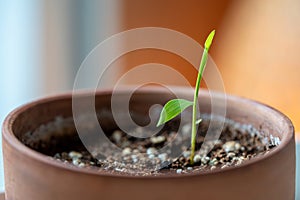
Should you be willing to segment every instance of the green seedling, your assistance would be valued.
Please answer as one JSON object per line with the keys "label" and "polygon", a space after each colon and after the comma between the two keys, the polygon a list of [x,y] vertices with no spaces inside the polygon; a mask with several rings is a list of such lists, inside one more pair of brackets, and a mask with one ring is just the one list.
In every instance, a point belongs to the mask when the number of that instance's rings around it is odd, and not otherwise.
{"label": "green seedling", "polygon": [[201,123],[201,119],[197,119],[197,111],[198,99],[200,84],[203,74],[207,62],[208,56],[208,52],[215,34],[215,30],[213,30],[208,36],[206,40],[204,45],[204,49],[201,60],[195,87],[193,102],[183,99],[173,99],[167,102],[164,106],[160,114],[160,117],[158,122],[157,125],[158,126],[162,125],[174,118],[181,113],[187,108],[191,106],[192,106],[192,120],[191,141],[191,148],[190,163],[192,164],[194,163],[194,159],[196,142],[197,124]]}

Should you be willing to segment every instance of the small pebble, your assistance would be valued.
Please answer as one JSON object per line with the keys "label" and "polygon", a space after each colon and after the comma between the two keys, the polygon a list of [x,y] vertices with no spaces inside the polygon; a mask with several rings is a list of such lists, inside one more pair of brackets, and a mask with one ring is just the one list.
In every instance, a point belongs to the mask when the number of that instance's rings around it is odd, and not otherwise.
{"label": "small pebble", "polygon": [[78,165],[80,164],[80,160],[76,159],[74,160],[72,160],[73,165],[79,166]]}
{"label": "small pebble", "polygon": [[237,165],[243,164],[242,163],[243,159],[242,161],[241,159],[237,161],[236,164]]}
{"label": "small pebble", "polygon": [[224,165],[220,168],[223,169],[228,167],[228,165]]}
{"label": "small pebble", "polygon": [[118,143],[121,141],[122,136],[122,132],[118,130],[117,130],[113,132],[112,137],[115,142]]}
{"label": "small pebble", "polygon": [[125,171],[123,170],[125,169],[116,168],[114,169],[119,172]]}
{"label": "small pebble", "polygon": [[201,160],[201,159],[200,155],[196,154],[194,157],[193,161],[196,163],[200,162]]}
{"label": "small pebble", "polygon": [[194,169],[191,167],[187,167],[187,171],[188,169],[189,171]]}
{"label": "small pebble", "polygon": [[155,155],[153,154],[149,154],[148,157],[150,159],[154,159],[155,157]]}
{"label": "small pebble", "polygon": [[229,141],[224,144],[223,145],[223,149],[227,152],[231,152],[239,150],[239,149],[241,146],[240,144],[234,141]]}
{"label": "small pebble", "polygon": [[263,145],[267,146],[269,143],[269,139],[266,137],[265,136],[262,140]]}
{"label": "small pebble", "polygon": [[236,142],[235,145],[235,151],[238,151],[241,147],[240,143]]}
{"label": "small pebble", "polygon": [[218,164],[218,160],[215,158],[213,158],[209,163],[209,165],[214,166]]}
{"label": "small pebble", "polygon": [[201,160],[201,163],[206,164],[207,164],[207,163],[210,159],[207,155],[205,158],[204,156]]}
{"label": "small pebble", "polygon": [[166,161],[168,156],[166,153],[161,153],[163,154],[159,154],[158,157],[162,162]]}
{"label": "small pebble", "polygon": [[141,152],[137,149],[135,149],[134,148],[133,153],[135,153],[136,154]]}
{"label": "small pebble", "polygon": [[68,154],[69,156],[69,157],[73,159],[77,159],[82,157],[82,154],[78,152],[74,151],[72,151]]}
{"label": "small pebble", "polygon": [[229,152],[227,155],[228,158],[233,158],[236,154],[232,152]]}
{"label": "small pebble", "polygon": [[177,169],[176,172],[177,174],[181,174],[182,173],[182,169]]}
{"label": "small pebble", "polygon": [[123,149],[122,154],[123,156],[131,154],[131,148],[127,147],[128,148]]}
{"label": "small pebble", "polygon": [[270,141],[271,145],[276,146],[278,146],[280,143],[280,139],[277,137],[273,137],[275,136],[270,135]]}
{"label": "small pebble", "polygon": [[131,156],[132,159],[137,159],[138,157],[138,156],[134,154],[132,155]]}
{"label": "small pebble", "polygon": [[151,137],[150,139],[151,143],[156,144],[158,144],[164,142],[166,140],[165,136],[158,136],[156,137]]}
{"label": "small pebble", "polygon": [[85,164],[84,163],[81,163],[77,166],[81,168],[85,167]]}
{"label": "small pebble", "polygon": [[126,161],[127,161],[131,158],[128,156],[123,156],[123,160]]}
{"label": "small pebble", "polygon": [[147,154],[149,155],[154,154],[158,153],[157,152],[156,148],[151,147],[147,149]]}
{"label": "small pebble", "polygon": [[232,161],[235,162],[239,161],[239,158],[237,157],[233,157]]}

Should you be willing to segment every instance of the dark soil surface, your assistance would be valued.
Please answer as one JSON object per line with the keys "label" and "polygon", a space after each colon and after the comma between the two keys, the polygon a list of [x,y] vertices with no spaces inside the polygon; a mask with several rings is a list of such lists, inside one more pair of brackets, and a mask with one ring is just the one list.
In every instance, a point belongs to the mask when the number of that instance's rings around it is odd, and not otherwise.
{"label": "dark soil surface", "polygon": [[[111,130],[106,133],[110,141],[119,147],[120,151],[110,153],[110,149],[103,147],[96,153],[91,154],[84,146],[77,135],[71,118],[64,119],[60,117],[54,121],[40,127],[32,133],[27,133],[22,140],[26,145],[68,165],[83,168],[92,168],[100,171],[104,171],[117,174],[129,174],[134,176],[162,175],[171,173],[178,174],[195,173],[205,170],[211,170],[236,166],[248,161],[254,157],[268,153],[274,147],[280,144],[279,138],[265,135],[254,128],[250,125],[245,125],[239,124],[230,120],[226,120],[220,136],[213,140],[205,140],[210,120],[203,120],[199,125],[197,137],[197,150],[194,159],[194,164],[190,165],[190,151],[189,146],[191,125],[186,122],[178,132],[178,121],[172,121],[166,124],[164,128],[157,134],[148,138],[136,138],[125,133],[118,129]],[[141,128],[136,128],[132,130],[136,134],[148,131]],[[97,155],[105,151],[106,157]],[[173,153],[175,148],[178,153]],[[175,137],[179,140],[174,141]],[[169,148],[162,149],[167,146]]]}

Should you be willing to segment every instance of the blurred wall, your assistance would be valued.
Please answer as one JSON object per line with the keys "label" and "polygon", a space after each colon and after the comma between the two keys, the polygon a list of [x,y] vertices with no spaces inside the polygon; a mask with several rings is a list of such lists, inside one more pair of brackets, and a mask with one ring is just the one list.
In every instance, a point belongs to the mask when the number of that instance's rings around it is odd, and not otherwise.
{"label": "blurred wall", "polygon": [[[89,0],[91,1],[71,0],[64,1],[56,0],[49,1],[44,1],[43,6],[44,20],[44,24],[43,28],[44,32],[43,56],[44,60],[43,64],[45,71],[45,93],[56,93],[62,91],[71,90],[73,87],[74,79],[79,68],[82,62],[95,46],[110,36],[120,31],[120,20],[119,11],[121,5],[118,0]],[[87,83],[91,77],[86,77]]]}
{"label": "blurred wall", "polygon": [[227,92],[234,94],[243,96],[264,102],[280,110],[291,118],[296,128],[296,131],[300,131],[300,58],[299,54],[300,50],[300,0],[262,0],[243,1],[235,0],[229,10],[220,29],[222,33],[220,43],[215,55],[215,59],[222,73]]}
{"label": "blurred wall", "polygon": [[[123,30],[142,27],[162,27],[174,30],[182,33],[192,38],[202,45],[210,31],[216,29],[217,33],[212,47],[210,53],[213,59],[222,35],[219,29],[223,22],[224,17],[231,4],[231,0],[213,0],[209,1],[203,0],[176,1],[172,0],[155,1],[149,0],[132,0],[130,1],[122,1],[122,13],[121,24]],[[197,72],[192,65],[185,60],[170,52],[151,49],[145,49],[128,53],[126,57],[120,58],[118,62],[122,63],[122,71],[123,73],[138,65],[145,63],[152,62],[161,63],[172,67],[185,76],[189,80],[190,84],[194,85],[197,76]],[[154,70],[146,74],[133,75],[127,78],[128,83],[133,83],[139,79],[143,79],[143,77],[156,77],[162,74],[158,70]],[[163,76],[160,78],[173,85],[182,85],[183,82],[170,76]],[[199,52],[199,62],[201,57],[201,52]]]}
{"label": "blurred wall", "polygon": [[[41,57],[42,57],[41,49],[42,33],[40,28],[43,22],[42,21],[41,3],[38,1],[22,1],[12,0],[10,1],[0,1],[0,127],[2,127],[2,123],[5,117],[11,110],[24,103],[29,101],[43,93],[43,80],[41,77],[43,70]],[[0,192],[4,190],[4,184],[2,160],[2,149],[0,144]]]}
{"label": "blurred wall", "polygon": [[[15,108],[23,104],[46,95],[54,94],[72,90],[74,78],[79,67],[82,61],[94,47],[104,39],[117,32],[118,23],[119,14],[118,16],[119,5],[117,0],[91,0],[87,3],[80,0],[67,0],[63,1],[57,0],[45,1],[35,0],[0,0],[0,123],[2,128],[2,123],[6,115]],[[0,144],[0,192],[4,189],[2,161],[2,149]]]}

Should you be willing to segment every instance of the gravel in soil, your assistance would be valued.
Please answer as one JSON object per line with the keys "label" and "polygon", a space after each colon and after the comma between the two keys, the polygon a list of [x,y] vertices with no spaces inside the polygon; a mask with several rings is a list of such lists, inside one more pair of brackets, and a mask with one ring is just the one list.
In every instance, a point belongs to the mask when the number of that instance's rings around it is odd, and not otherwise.
{"label": "gravel in soil", "polygon": [[[108,134],[109,140],[121,149],[119,152],[111,152],[105,147],[98,149],[98,152],[104,152],[110,155],[104,158],[94,159],[98,156],[93,156],[84,148],[82,148],[82,144],[62,151],[58,151],[52,155],[55,159],[75,167],[86,168],[93,168],[100,171],[104,171],[117,174],[128,174],[134,176],[140,176],[174,174],[182,174],[195,173],[208,170],[222,169],[233,166],[237,166],[253,158],[267,153],[273,148],[280,144],[280,140],[278,137],[266,136],[250,125],[245,125],[239,124],[230,120],[226,121],[219,138],[215,140],[204,141],[205,135],[208,129],[209,121],[205,120],[200,123],[198,130],[196,152],[192,166],[189,159],[191,153],[189,147],[191,125],[187,123],[177,132],[173,130],[175,121],[168,123],[164,129],[157,134],[149,138],[142,139],[133,137],[117,129]],[[146,131],[141,128],[137,128],[132,130],[135,134],[141,132]],[[173,148],[179,149],[180,153],[175,155],[170,153]],[[179,144],[173,144],[176,137],[181,141]],[[170,148],[160,150],[169,144]]]}

